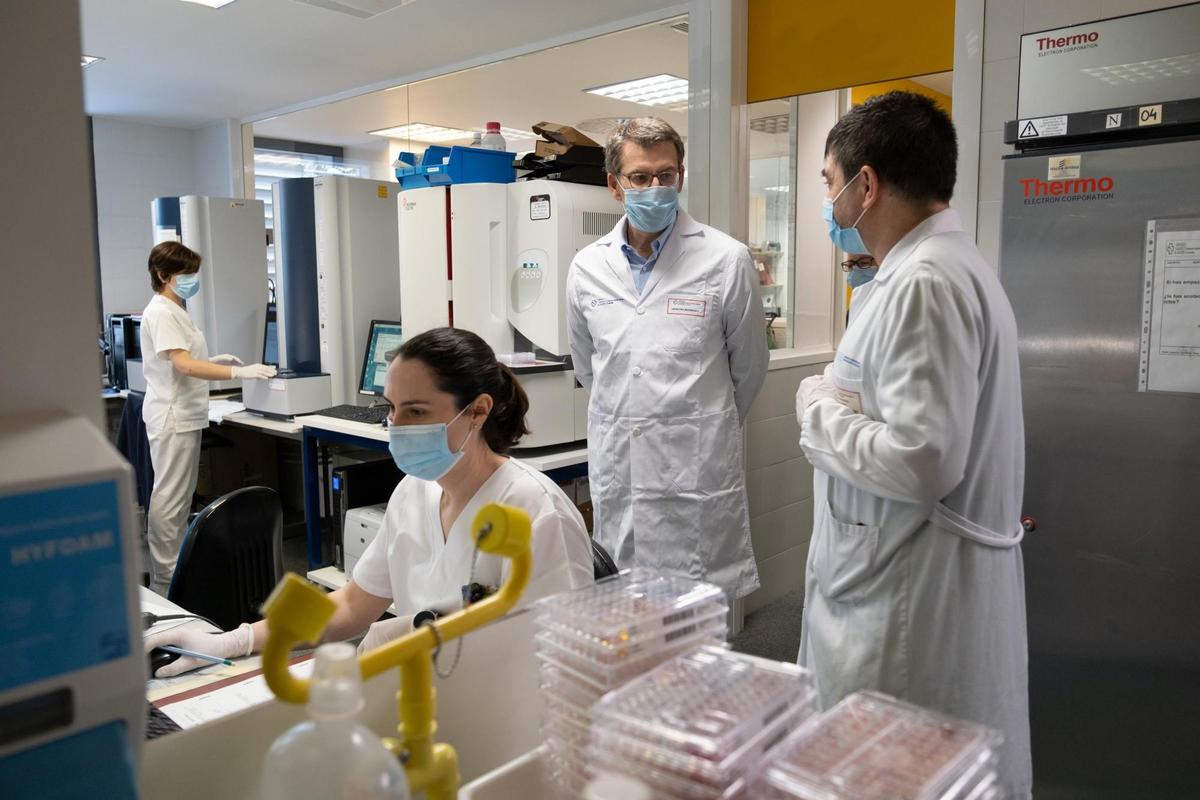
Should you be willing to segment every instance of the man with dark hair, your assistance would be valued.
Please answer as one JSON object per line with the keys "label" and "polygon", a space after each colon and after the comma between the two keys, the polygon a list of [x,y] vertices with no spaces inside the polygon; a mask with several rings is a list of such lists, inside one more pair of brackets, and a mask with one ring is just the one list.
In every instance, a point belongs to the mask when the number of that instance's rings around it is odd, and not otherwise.
{"label": "man with dark hair", "polygon": [[1015,319],[999,281],[947,205],[954,187],[957,146],[952,122],[929,99],[910,93],[889,93],[854,108],[829,132],[823,175],[828,190],[823,213],[832,239],[846,253],[870,253],[880,263],[868,296],[860,298],[834,362],[823,375],[804,380],[796,397],[802,449],[814,467],[815,519],[807,567],[800,664],[813,669],[825,708],[856,689],[875,689],[996,728],[1004,734],[999,770],[1010,798],[1031,796],[1025,611],[1020,516],[1024,470],[1024,440]]}
{"label": "man with dark hair", "polygon": [[713,582],[734,599],[743,597],[760,585],[751,545],[741,426],[764,380],[768,364],[765,321],[754,263],[745,245],[693,219],[677,206],[684,179],[684,146],[679,134],[661,119],[641,118],[625,121],[609,139],[605,154],[609,190],[626,211],[613,230],[576,254],[567,281],[568,330],[576,377],[590,391],[588,426],[589,474],[594,511],[594,534],[620,567],[642,566]]}

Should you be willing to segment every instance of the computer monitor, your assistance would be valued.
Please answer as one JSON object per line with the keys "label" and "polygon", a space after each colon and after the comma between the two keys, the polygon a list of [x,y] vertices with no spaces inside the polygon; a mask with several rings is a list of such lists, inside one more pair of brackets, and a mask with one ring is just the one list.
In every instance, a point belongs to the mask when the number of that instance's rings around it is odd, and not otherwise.
{"label": "computer monitor", "polygon": [[399,347],[402,341],[401,324],[397,321],[372,320],[360,378],[359,392],[366,395],[383,396],[387,367],[386,354]]}
{"label": "computer monitor", "polygon": [[262,356],[261,363],[279,366],[276,303],[268,303],[266,309]]}

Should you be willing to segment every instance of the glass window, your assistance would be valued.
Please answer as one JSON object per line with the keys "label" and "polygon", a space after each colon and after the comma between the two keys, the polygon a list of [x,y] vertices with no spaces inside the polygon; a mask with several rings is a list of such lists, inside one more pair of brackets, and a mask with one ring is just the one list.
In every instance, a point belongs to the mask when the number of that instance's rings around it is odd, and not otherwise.
{"label": "glass window", "polygon": [[792,269],[794,202],[792,189],[794,152],[794,109],[789,101],[779,100],[752,104],[750,108],[749,137],[750,160],[749,169],[749,215],[748,242],[757,270],[762,302],[768,325],[768,346],[772,349],[791,348],[794,341],[794,303],[790,292],[793,286]]}

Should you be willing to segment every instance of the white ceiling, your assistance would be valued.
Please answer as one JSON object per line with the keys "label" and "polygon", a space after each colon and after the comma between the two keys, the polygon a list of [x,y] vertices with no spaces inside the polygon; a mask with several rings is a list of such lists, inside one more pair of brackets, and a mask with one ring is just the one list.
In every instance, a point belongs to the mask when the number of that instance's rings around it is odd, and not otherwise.
{"label": "white ceiling", "polygon": [[[687,114],[589,94],[584,89],[664,73],[687,78],[688,38],[665,23],[656,23],[531,54],[405,86],[380,91],[255,123],[255,135],[354,147],[381,147],[384,141],[366,131],[417,122],[469,130],[482,128],[484,121],[496,120],[506,127],[525,131],[542,120],[577,126],[588,119],[653,115],[663,117],[686,136]],[[602,133],[591,133],[593,139],[603,142]]]}
{"label": "white ceiling", "polygon": [[[83,52],[106,59],[84,71],[86,111],[93,115],[134,118],[166,124],[194,127],[221,118],[245,119],[365,87],[397,83],[417,75],[437,74],[442,68],[541,42],[566,41],[580,31],[597,30],[627,19],[645,21],[663,13],[657,10],[678,5],[678,0],[604,0],[600,2],[576,2],[572,0],[418,0],[366,20],[292,0],[239,0],[218,10],[176,0],[80,0]],[[632,55],[616,51],[610,55],[613,65]]]}

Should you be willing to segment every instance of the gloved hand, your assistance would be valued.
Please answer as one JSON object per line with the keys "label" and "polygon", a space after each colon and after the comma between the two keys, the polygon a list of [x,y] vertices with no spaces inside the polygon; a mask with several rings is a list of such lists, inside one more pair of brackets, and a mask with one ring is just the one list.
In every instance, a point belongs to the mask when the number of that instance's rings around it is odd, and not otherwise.
{"label": "gloved hand", "polygon": [[358,650],[360,654],[405,635],[412,631],[412,618],[397,617],[380,621],[371,625],[366,635],[358,646]]}
{"label": "gloved hand", "polygon": [[[240,658],[250,655],[253,649],[254,639],[253,631],[249,623],[243,623],[238,628],[228,632],[216,634],[199,631],[189,626],[180,627],[153,634],[144,638],[144,649],[147,654],[156,647],[171,645],[220,658]],[[211,662],[181,655],[177,660],[160,668],[154,676],[159,678],[172,677],[194,669],[211,666]]]}
{"label": "gloved hand", "polygon": [[832,379],[832,365],[827,365],[823,374],[818,376],[810,376],[802,380],[796,396],[796,410],[797,420],[802,423],[805,410],[814,402],[823,398],[837,399],[837,389]]}
{"label": "gloved hand", "polygon": [[232,366],[232,379],[238,380],[253,379],[268,379],[274,377],[277,371],[276,367],[260,363],[241,366]]}
{"label": "gloved hand", "polygon": [[220,354],[209,357],[208,361],[215,364],[226,365],[230,366],[235,365],[239,366],[245,364],[242,360],[236,356],[231,354]]}

